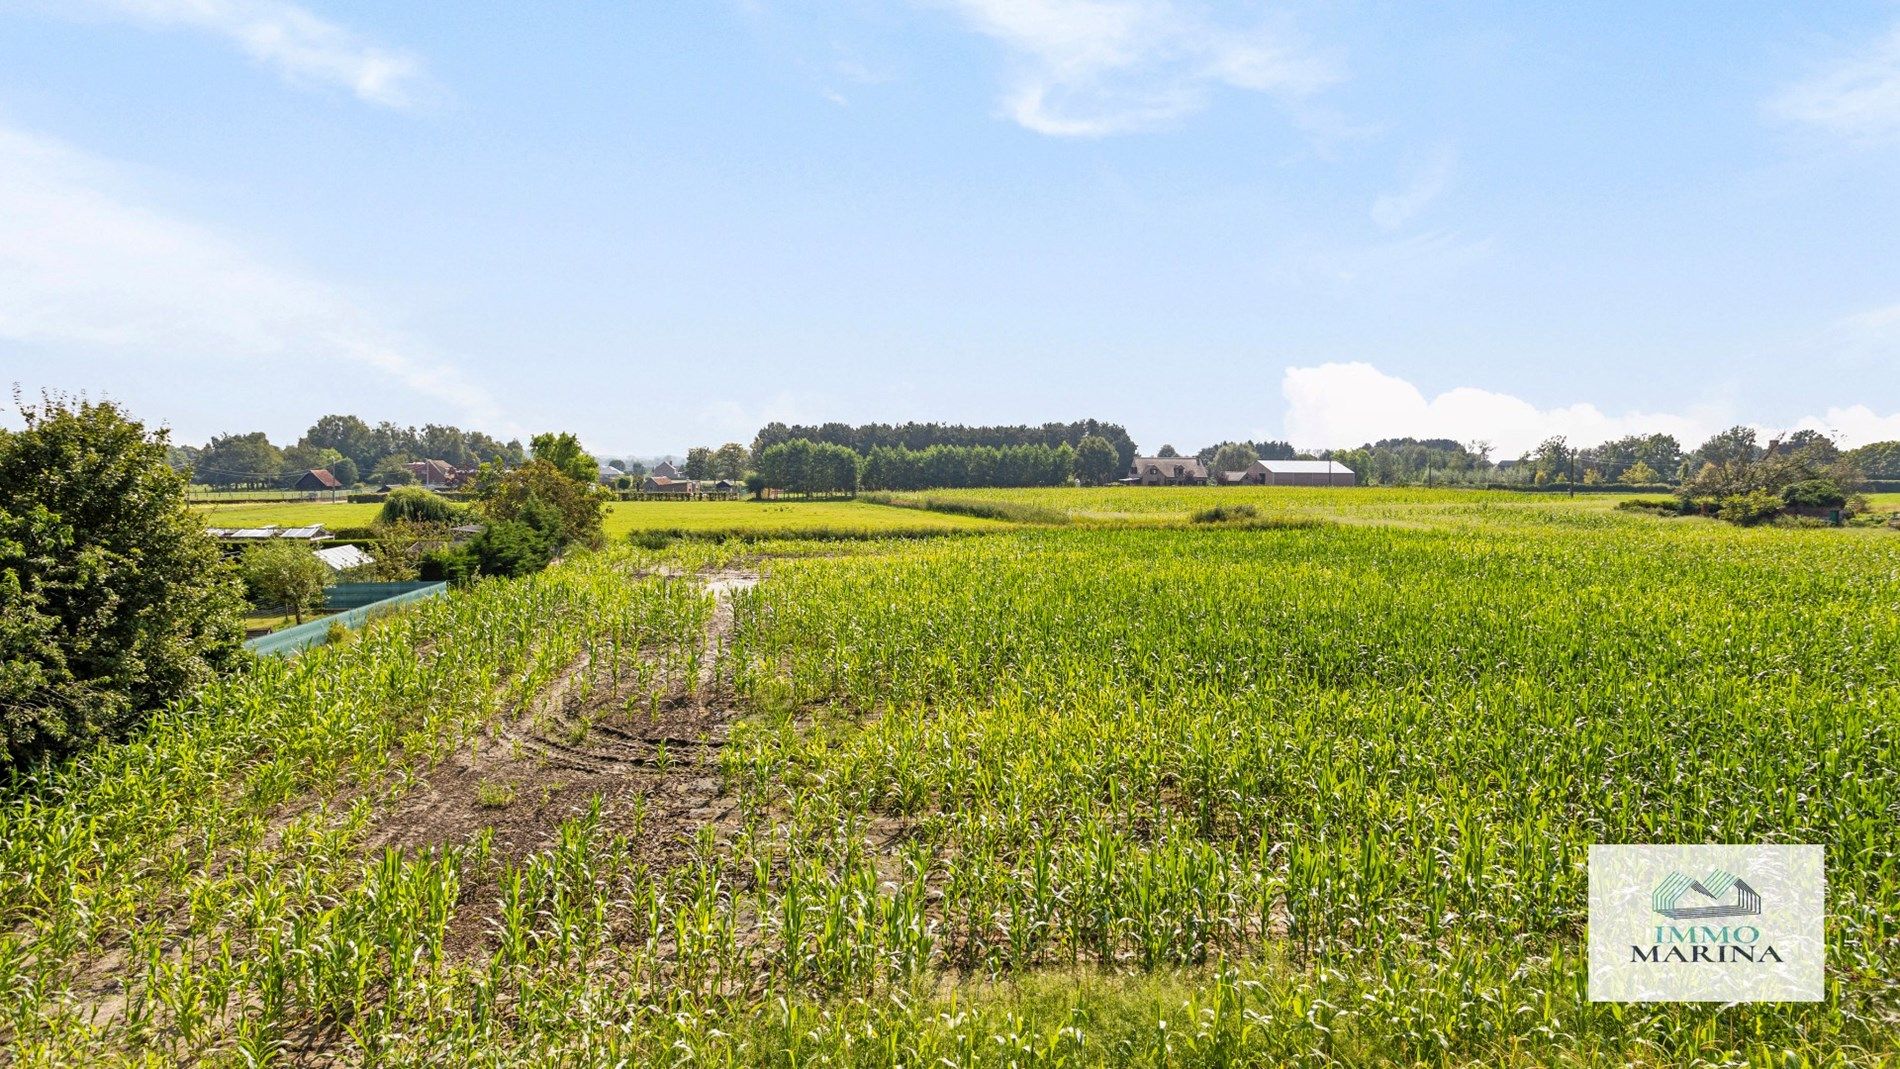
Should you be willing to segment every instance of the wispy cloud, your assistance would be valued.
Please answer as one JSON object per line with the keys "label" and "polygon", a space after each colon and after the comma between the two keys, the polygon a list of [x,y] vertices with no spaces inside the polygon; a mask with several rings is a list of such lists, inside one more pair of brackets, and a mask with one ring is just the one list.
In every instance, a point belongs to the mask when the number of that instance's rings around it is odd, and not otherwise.
{"label": "wispy cloud", "polygon": [[1006,115],[1028,129],[1051,136],[1094,137],[1157,127],[1205,107],[1214,90],[1225,88],[1271,93],[1292,100],[1309,95],[1339,78],[1331,64],[1305,51],[1285,33],[1267,24],[1238,27],[1217,24],[1198,6],[1176,0],[944,0],[974,30],[1004,45],[1016,67],[1000,103]]}
{"label": "wispy cloud", "polygon": [[1375,200],[1371,209],[1372,218],[1380,227],[1391,230],[1400,228],[1442,195],[1450,186],[1457,169],[1457,155],[1450,148],[1444,148],[1436,152],[1413,176],[1407,187],[1399,191],[1382,195]]}
{"label": "wispy cloud", "polygon": [[152,26],[192,28],[224,38],[256,61],[274,68],[292,82],[339,86],[366,102],[394,108],[411,107],[436,95],[421,58],[407,50],[383,46],[287,0],[68,0],[71,5],[58,10],[123,18]]}
{"label": "wispy cloud", "polygon": [[1833,325],[1824,338],[1823,345],[1831,355],[1845,364],[1890,366],[1900,359],[1900,303],[1846,316]]}
{"label": "wispy cloud", "polygon": [[292,270],[280,268],[203,226],[155,210],[120,192],[121,181],[113,168],[53,140],[0,126],[0,338],[82,358],[89,352],[123,353],[147,362],[158,375],[229,374],[231,366],[297,368],[301,373],[342,363],[368,369],[417,396],[437,400],[478,425],[516,432],[489,392],[415,341],[385,326],[339,290]]}
{"label": "wispy cloud", "polygon": [[1856,140],[1884,140],[1900,135],[1900,26],[1890,30],[1871,47],[1779,92],[1769,102],[1769,111],[1788,119],[1813,125]]}

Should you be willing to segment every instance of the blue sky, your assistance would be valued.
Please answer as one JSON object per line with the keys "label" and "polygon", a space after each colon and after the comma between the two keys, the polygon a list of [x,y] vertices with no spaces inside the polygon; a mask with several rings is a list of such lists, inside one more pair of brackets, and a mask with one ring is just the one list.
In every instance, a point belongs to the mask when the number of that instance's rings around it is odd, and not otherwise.
{"label": "blue sky", "polygon": [[187,440],[256,428],[288,440],[325,411],[518,434],[561,427],[605,454],[670,452],[749,436],[765,420],[1121,421],[1144,447],[1284,435],[1305,446],[1347,446],[1384,433],[1486,439],[1508,454],[1555,430],[1582,442],[1650,428],[1692,438],[1730,423],[1835,429],[1854,442],[1900,435],[1900,4],[1204,4],[1178,0],[721,0],[570,5],[349,3],[325,0],[0,0],[0,381],[114,397]]}

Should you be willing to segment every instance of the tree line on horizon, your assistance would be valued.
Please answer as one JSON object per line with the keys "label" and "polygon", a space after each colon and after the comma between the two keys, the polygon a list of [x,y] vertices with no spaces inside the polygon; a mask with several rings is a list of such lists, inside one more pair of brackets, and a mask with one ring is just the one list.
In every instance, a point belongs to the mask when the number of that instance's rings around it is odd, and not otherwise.
{"label": "tree line on horizon", "polygon": [[1358,471],[1369,484],[1681,486],[1707,478],[1706,473],[1750,465],[1771,457],[1799,457],[1843,483],[1900,479],[1900,442],[1880,442],[1843,451],[1828,434],[1806,429],[1764,441],[1754,428],[1738,425],[1716,433],[1693,449],[1686,449],[1678,439],[1668,434],[1629,435],[1590,446],[1574,446],[1563,436],[1550,436],[1519,458],[1493,461],[1488,442],[1462,443],[1447,439],[1388,438],[1353,449],[1322,451],[1316,457],[1335,459]]}
{"label": "tree line on horizon", "polygon": [[487,434],[447,425],[403,426],[386,421],[372,425],[355,415],[331,414],[320,418],[293,444],[279,447],[262,431],[214,435],[204,446],[170,445],[168,456],[173,468],[190,474],[194,483],[223,488],[272,488],[284,486],[309,470],[329,470],[345,487],[363,483],[402,485],[417,481],[406,465],[421,460],[442,460],[461,470],[487,463],[516,467],[527,459],[528,451],[519,440],[502,441]]}
{"label": "tree line on horizon", "polygon": [[757,432],[750,447],[754,465],[769,446],[798,439],[846,447],[864,457],[880,447],[922,452],[934,446],[1003,448],[1040,445],[1051,448],[1065,445],[1078,450],[1084,438],[1095,436],[1107,441],[1115,450],[1120,468],[1131,467],[1136,456],[1136,445],[1123,426],[1091,419],[1064,423],[976,426],[939,423],[867,424],[855,426],[837,422],[814,425],[790,425],[780,422],[768,423]]}
{"label": "tree line on horizon", "polygon": [[[1678,486],[1695,481],[1710,464],[1717,470],[1766,455],[1802,454],[1837,467],[1832,476],[1844,481],[1900,479],[1900,442],[1882,442],[1842,451],[1824,434],[1806,429],[1764,443],[1752,428],[1737,426],[1720,432],[1692,450],[1668,434],[1629,435],[1582,448],[1554,435],[1517,458],[1494,459],[1488,442],[1405,437],[1381,439],[1348,449],[1302,450],[1283,440],[1229,440],[1201,447],[1192,455],[1214,473],[1244,469],[1259,459],[1332,459],[1352,468],[1367,485],[1573,485]],[[843,447],[860,457],[860,487],[877,490],[1060,485],[1070,480],[1109,482],[1130,470],[1138,448],[1123,426],[1093,419],[1063,423],[981,426],[929,422],[796,425],[773,422],[759,429],[749,447],[738,442],[688,449],[680,473],[685,479],[742,481],[761,472],[766,449],[794,441]],[[403,485],[416,480],[406,465],[422,459],[442,460],[458,468],[518,466],[536,452],[519,442],[447,425],[402,426],[388,421],[372,424],[354,415],[330,414],[318,419],[294,444],[279,446],[262,431],[214,436],[203,446],[171,445],[169,461],[196,483],[223,488],[282,487],[311,469],[329,470],[345,487],[361,483]],[[1100,438],[1113,448],[1112,474],[1078,470],[1075,453],[1088,437]],[[615,461],[620,489],[636,489],[644,465]],[[1153,454],[1163,458],[1184,455],[1165,444]]]}
{"label": "tree line on horizon", "polygon": [[[1752,481],[1798,482],[1790,472],[1852,488],[1869,480],[1900,480],[1900,442],[1882,442],[1844,451],[1826,434],[1806,429],[1764,442],[1754,428],[1738,426],[1721,431],[1691,450],[1669,434],[1633,434],[1581,448],[1553,435],[1518,458],[1494,459],[1491,443],[1405,437],[1382,439],[1349,449],[1301,450],[1284,440],[1224,441],[1193,453],[1211,474],[1242,470],[1261,459],[1331,459],[1353,469],[1365,485],[1578,486],[1685,488],[1693,494],[1731,494]],[[931,423],[797,426],[770,423],[756,435],[746,471],[781,489],[824,486],[804,492],[849,492],[837,454],[825,453],[832,475],[804,477],[798,464],[764,462],[769,451],[794,443],[840,448],[858,457],[858,489],[879,490],[1062,485],[1072,480],[1094,485],[1113,481],[1131,469],[1137,446],[1118,425],[1089,422],[1005,427],[971,427]],[[688,452],[687,478],[741,477],[741,446],[731,442],[716,451],[700,447]],[[1080,443],[1090,436],[1111,444],[1110,456],[1080,462]],[[1093,426],[1115,434],[1083,435],[1073,446],[1063,440],[1068,433]],[[1153,454],[1159,458],[1185,455],[1166,443]],[[1039,435],[1057,442],[1052,446],[1021,443]],[[892,442],[928,442],[917,448]],[[1068,449],[1066,473],[1059,458]],[[816,455],[800,447],[800,459]]]}

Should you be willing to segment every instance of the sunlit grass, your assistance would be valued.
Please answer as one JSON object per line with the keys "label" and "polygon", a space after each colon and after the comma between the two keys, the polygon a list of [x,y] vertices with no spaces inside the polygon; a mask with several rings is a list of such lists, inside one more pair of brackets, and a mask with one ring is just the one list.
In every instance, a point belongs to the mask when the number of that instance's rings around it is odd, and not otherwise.
{"label": "sunlit grass", "polygon": [[207,527],[259,527],[269,525],[292,527],[320,524],[332,530],[348,527],[368,525],[374,521],[380,506],[372,503],[353,504],[348,502],[328,503],[298,502],[290,503],[193,505],[193,510],[204,517]]}
{"label": "sunlit grass", "polygon": [[1000,530],[1006,526],[991,520],[895,508],[854,501],[634,501],[610,503],[604,527],[610,539],[633,531],[678,530],[697,532],[736,532],[794,537],[802,533],[829,531],[875,534],[909,531]]}

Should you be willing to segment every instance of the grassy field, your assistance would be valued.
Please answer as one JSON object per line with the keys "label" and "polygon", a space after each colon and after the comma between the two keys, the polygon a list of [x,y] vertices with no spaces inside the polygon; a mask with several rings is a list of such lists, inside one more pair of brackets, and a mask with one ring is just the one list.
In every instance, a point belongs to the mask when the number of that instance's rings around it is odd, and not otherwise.
{"label": "grassy field", "polygon": [[635,531],[674,530],[697,532],[738,532],[755,535],[795,536],[820,532],[850,533],[868,535],[1000,528],[995,521],[888,507],[853,501],[641,501],[610,503],[604,529],[611,540]]}
{"label": "grassy field", "polygon": [[[792,536],[822,532],[870,535],[997,528],[996,521],[872,505],[853,501],[642,501],[609,503],[603,527],[609,539],[619,539],[633,531],[670,530]],[[211,526],[235,527],[274,524],[286,527],[320,523],[332,529],[372,524],[380,507],[375,504],[298,503],[199,506],[197,510]]]}
{"label": "grassy field", "polygon": [[1077,520],[1119,524],[1183,522],[1194,512],[1219,504],[1252,505],[1265,515],[1303,516],[1353,522],[1440,522],[1467,517],[1504,516],[1571,518],[1607,512],[1628,495],[1580,495],[1576,496],[1516,494],[1501,491],[1363,488],[1201,487],[1128,487],[954,490],[896,496],[908,498],[935,497],[962,500],[1028,504],[1065,511]]}
{"label": "grassy field", "polygon": [[194,511],[204,516],[207,526],[224,527],[257,527],[269,525],[292,527],[321,524],[332,530],[346,527],[367,525],[373,522],[380,508],[378,504],[326,503],[297,502],[293,503],[249,503],[204,505],[194,506]]}
{"label": "grassy field", "polygon": [[[359,638],[217,685],[137,739],[18,788],[0,812],[0,1018],[16,1063],[1112,1066],[1318,1065],[1892,1066],[1900,1051],[1900,861],[1896,861],[1900,537],[1876,530],[1751,529],[1616,513],[1611,500],[1424,491],[1215,491],[1322,523],[1272,529],[1142,523],[986,528],[977,537],[817,546],[697,543],[580,556],[532,580],[489,583],[382,621]],[[1821,842],[1829,859],[1829,997],[1816,1005],[1591,1004],[1583,998],[1584,860],[1590,842]],[[1197,491],[1110,490],[998,494],[1090,517],[1178,518],[1212,500]]]}

